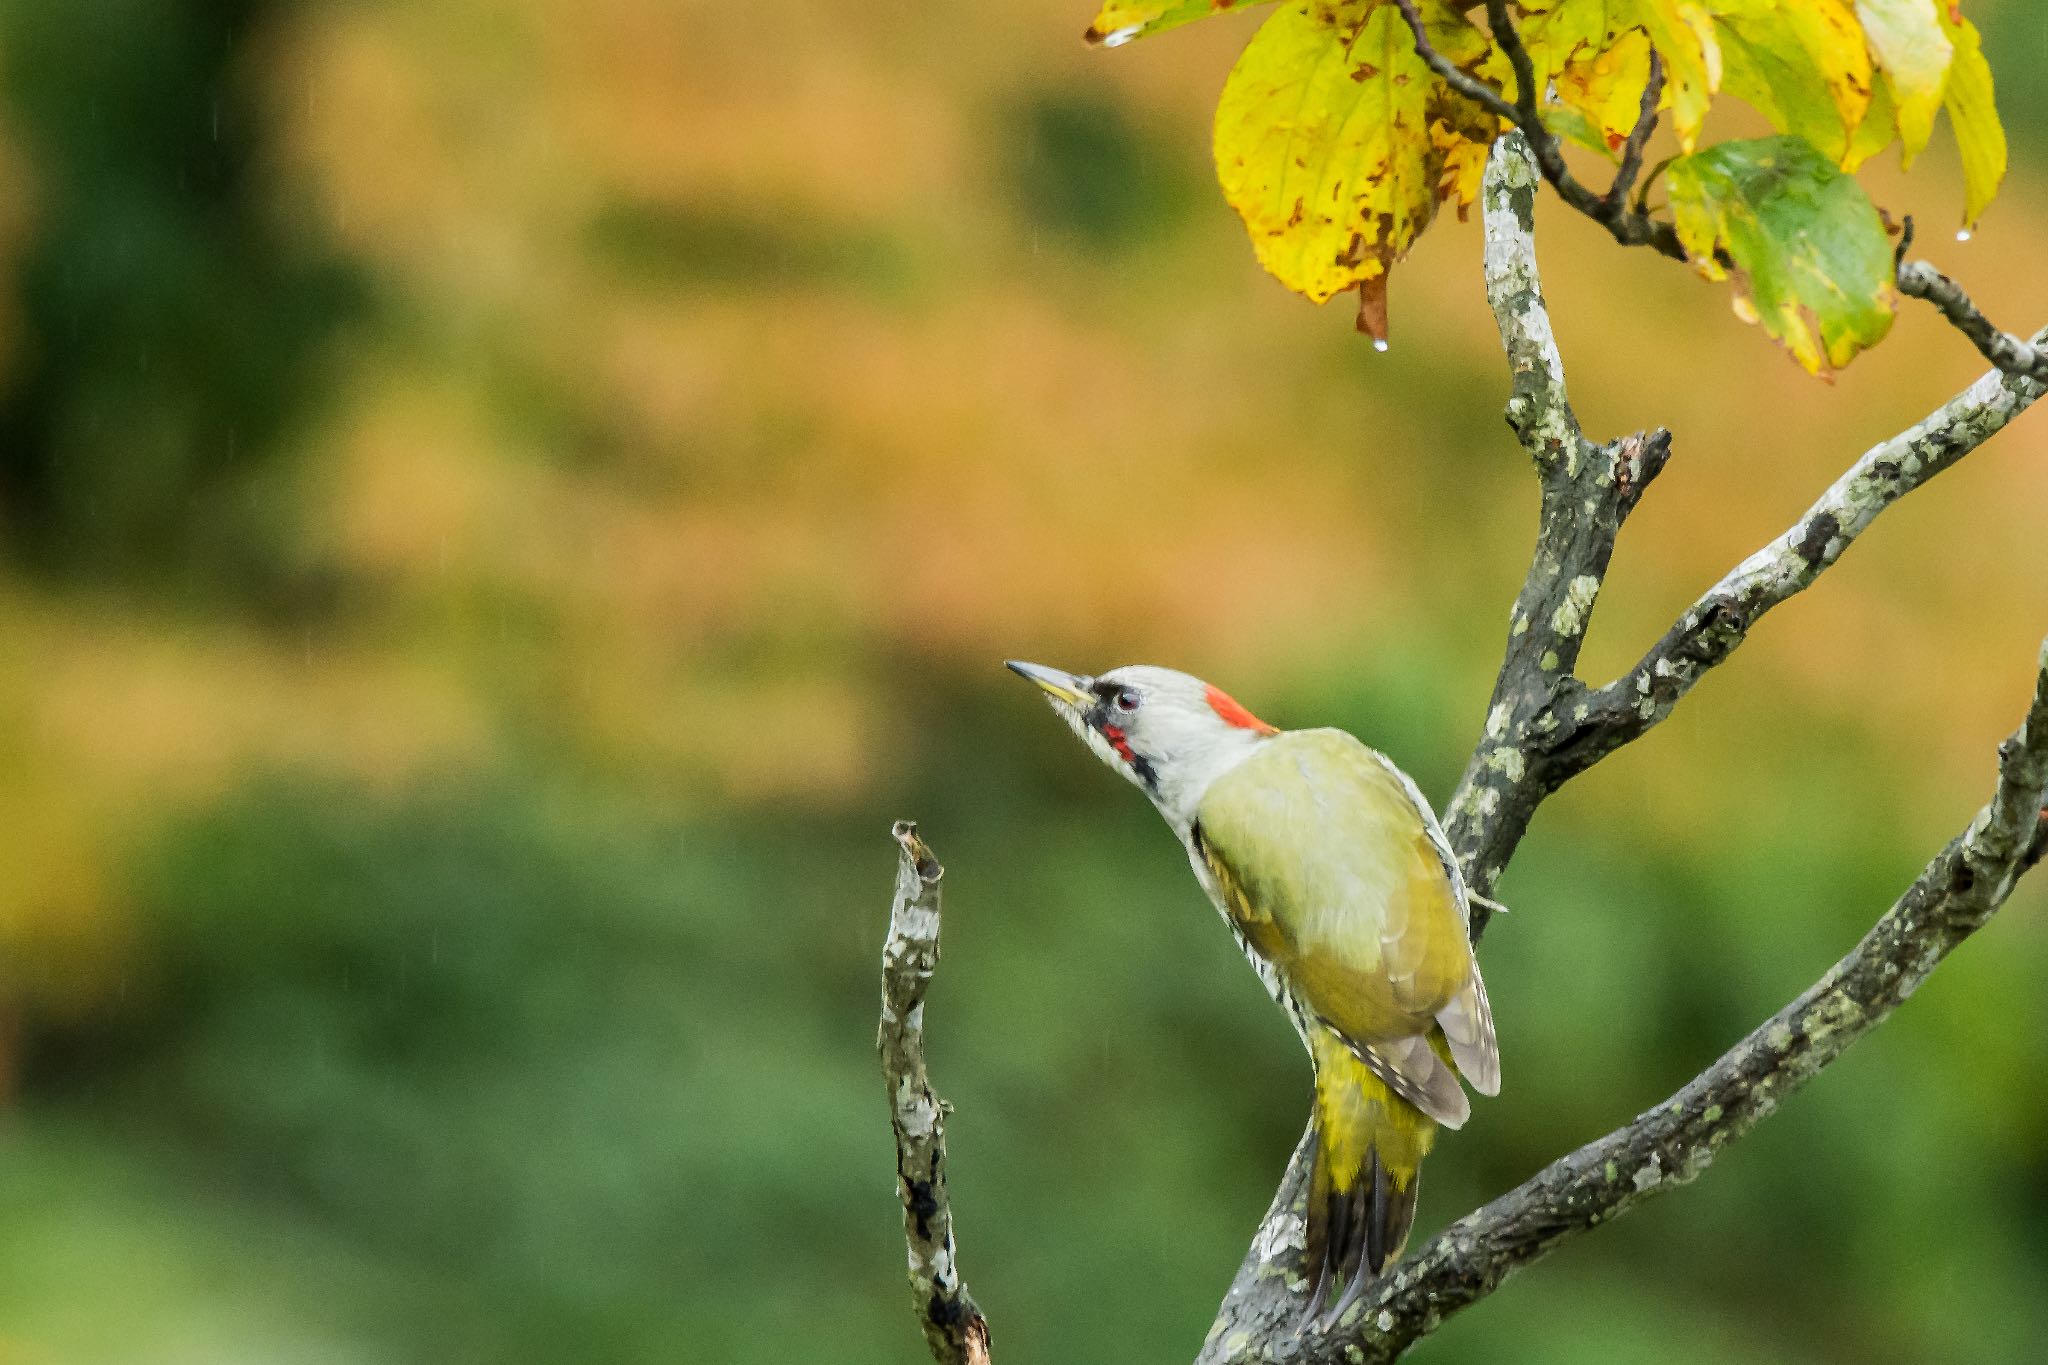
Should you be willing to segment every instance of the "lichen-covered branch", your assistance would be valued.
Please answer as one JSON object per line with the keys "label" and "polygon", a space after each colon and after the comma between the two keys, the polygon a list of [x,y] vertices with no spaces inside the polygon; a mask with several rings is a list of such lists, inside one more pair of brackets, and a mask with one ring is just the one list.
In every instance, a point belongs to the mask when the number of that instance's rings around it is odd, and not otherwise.
{"label": "lichen-covered branch", "polygon": [[[1512,132],[1495,145],[1482,189],[1486,287],[1512,377],[1506,417],[1538,471],[1541,494],[1537,538],[1529,571],[1511,614],[1508,637],[1482,737],[1446,813],[1446,829],[1476,891],[1486,893],[1509,857],[1545,791],[1527,759],[1565,696],[1575,693],[1574,669],[1621,525],[1670,456],[1670,436],[1662,430],[1632,435],[1603,445],[1586,440],[1570,407],[1565,379],[1538,273],[1533,236],[1536,171],[1523,135]],[[1474,908],[1475,933],[1486,923],[1484,907]]]}
{"label": "lichen-covered branch", "polygon": [[939,955],[941,867],[910,822],[901,820],[892,829],[900,849],[898,877],[882,960],[882,999],[877,1044],[890,1101],[897,1154],[898,1187],[904,1212],[910,1286],[928,1346],[939,1365],[988,1365],[989,1329],[958,1271],[947,1186],[944,1122],[949,1107],[930,1088],[923,1055],[923,1006]]}
{"label": "lichen-covered branch", "polygon": [[1511,1274],[1571,1238],[1659,1193],[1696,1179],[1726,1144],[1745,1133],[1905,1001],[1955,947],[1986,923],[2009,895],[2037,843],[2048,793],[2048,644],[2044,644],[2032,703],[2019,730],[2002,744],[1994,795],[1965,831],[1939,853],[1863,939],[1813,986],[1761,1025],[1675,1094],[1619,1129],[1554,1162],[1528,1181],[1431,1238],[1327,1330],[1253,1332],[1241,1323],[1236,1351],[1205,1354],[1204,1361],[1271,1362],[1275,1365],[1362,1365],[1393,1360],[1452,1314],[1489,1294]]}
{"label": "lichen-covered branch", "polygon": [[[1785,533],[1738,565],[1690,606],[1655,645],[1621,678],[1570,700],[1553,718],[1554,726],[1540,753],[1531,757],[1551,789],[1660,722],[1705,673],[1725,660],[1766,612],[1810,586],[1890,506],[1966,456],[2048,392],[2043,382],[1990,371],[1915,426],[1871,447]],[[2048,343],[2048,330],[2035,343]]]}
{"label": "lichen-covered branch", "polygon": [[1985,359],[2006,375],[2048,383],[2048,350],[2039,337],[2031,342],[1999,329],[1978,309],[1958,283],[1924,261],[1908,261],[1897,267],[1897,284],[1901,293],[1932,303],[1971,342]]}

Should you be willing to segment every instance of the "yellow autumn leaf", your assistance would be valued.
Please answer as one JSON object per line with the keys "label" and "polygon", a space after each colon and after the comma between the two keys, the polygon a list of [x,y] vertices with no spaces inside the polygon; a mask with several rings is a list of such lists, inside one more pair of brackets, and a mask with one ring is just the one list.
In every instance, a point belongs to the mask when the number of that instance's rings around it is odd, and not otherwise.
{"label": "yellow autumn leaf", "polygon": [[1881,80],[1874,85],[1870,104],[1840,163],[1842,169],[1852,172],[1893,143],[1900,131],[1896,105],[1888,83]]}
{"label": "yellow autumn leaf", "polygon": [[1707,6],[1694,0],[1635,0],[1633,18],[1640,24],[1661,57],[1666,79],[1663,106],[1671,110],[1674,128],[1684,152],[1694,150],[1708,108],[1723,79],[1721,50]]}
{"label": "yellow autumn leaf", "polygon": [[2007,166],[2007,142],[1995,105],[1992,73],[1982,53],[1980,38],[1975,26],[1944,4],[1939,17],[1955,49],[1944,96],[1944,105],[1959,149],[1966,190],[1965,227],[1973,226],[1997,193]]}
{"label": "yellow autumn leaf", "polygon": [[1443,157],[1438,189],[1440,198],[1456,207],[1461,218],[1480,193],[1491,142],[1471,136],[1439,121],[1432,121],[1431,140]]}
{"label": "yellow autumn leaf", "polygon": [[1874,74],[1863,32],[1849,0],[1714,0],[1713,10],[1723,59],[1724,89],[1760,110],[1778,130],[1803,137],[1839,163],[1847,158],[1852,139],[1869,108]]}
{"label": "yellow autumn leaf", "polygon": [[[1455,207],[1461,220],[1478,197],[1490,148],[1506,126],[1494,115],[1439,81],[1433,83],[1428,109],[1429,135],[1442,163],[1438,183],[1439,198]],[[1433,0],[1419,8],[1432,48],[1469,73],[1480,74],[1486,61],[1498,52],[1488,35],[1471,23],[1454,6]]]}
{"label": "yellow autumn leaf", "polygon": [[[1320,303],[1347,289],[1362,285],[1361,321],[1383,305],[1386,273],[1433,219],[1446,155],[1431,135],[1431,109],[1442,86],[1417,54],[1412,34],[1397,7],[1377,0],[1311,0],[1282,9],[1263,24],[1237,62],[1218,101],[1213,150],[1224,195],[1243,218],[1261,264],[1290,288]],[[1476,45],[1461,32],[1470,25],[1443,0],[1431,0],[1426,13],[1444,49],[1483,53],[1483,34]]]}
{"label": "yellow autumn leaf", "polygon": [[1600,49],[1588,51],[1568,62],[1554,77],[1553,85],[1559,102],[1585,116],[1611,149],[1620,147],[1639,120],[1643,95],[1648,82],[1651,41],[1641,29],[1631,29],[1613,37]]}
{"label": "yellow autumn leaf", "polygon": [[1856,0],[1855,9],[1882,78],[1902,142],[1902,164],[1909,167],[1930,137],[1936,113],[1940,110],[1954,49],[1937,10],[1946,0]]}
{"label": "yellow autumn leaf", "polygon": [[[1558,101],[1572,112],[1555,121],[1570,137],[1609,150],[1626,137],[1638,117],[1650,46],[1663,58],[1666,90],[1659,107],[1669,108],[1682,146],[1691,151],[1721,77],[1721,57],[1709,10],[1701,0],[1546,0],[1538,6],[1525,5],[1520,29],[1540,88],[1557,91]],[[1482,71],[1512,98],[1516,84],[1505,57],[1490,57]],[[1600,130],[1596,137],[1583,136],[1589,127]]]}
{"label": "yellow autumn leaf", "polygon": [[[1537,89],[1547,91],[1558,74],[1577,58],[1593,55],[1606,46],[1614,33],[1628,24],[1621,13],[1631,0],[1532,0],[1522,5],[1517,28],[1533,68]],[[1505,74],[1500,86],[1509,99],[1517,97],[1513,70],[1503,58],[1496,65]]]}
{"label": "yellow autumn leaf", "polygon": [[1089,42],[1114,47],[1227,11],[1251,8],[1271,0],[1106,0],[1084,35]]}

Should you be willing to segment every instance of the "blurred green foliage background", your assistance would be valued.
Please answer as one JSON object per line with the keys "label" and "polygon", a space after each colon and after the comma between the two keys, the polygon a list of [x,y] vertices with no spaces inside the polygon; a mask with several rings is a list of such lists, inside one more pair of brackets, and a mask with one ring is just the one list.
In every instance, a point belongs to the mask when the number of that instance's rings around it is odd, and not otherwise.
{"label": "blurred green foliage background", "polygon": [[[1395,277],[1390,355],[1261,277],[1206,171],[1206,114],[1248,20],[1233,16],[1110,56],[1083,48],[1081,8],[543,0],[4,0],[0,35],[0,1362],[904,1362],[916,1357],[872,1028],[895,816],[916,816],[949,866],[946,963],[931,1004],[937,1081],[950,1098],[964,1260],[1009,1364],[1190,1357],[1306,1114],[1306,1065],[1144,804],[1080,752],[998,660],[1171,663],[1219,680],[1279,724],[1343,724],[1394,754],[1441,801],[1474,736],[1533,517],[1533,486],[1498,418],[1505,382],[1479,292],[1476,227],[1438,230]],[[1833,961],[1982,799],[2048,620],[2048,427],[2037,413],[1898,510],[1655,734],[1553,800],[1502,888],[1515,911],[1486,941],[1508,1085],[1433,1161],[1422,1220],[1434,1227],[1659,1098]],[[1426,1346],[1439,1362],[2018,1361],[2048,1338],[2048,927],[2034,886],[1884,1029],[1691,1188],[1571,1246]],[[1545,209],[1548,288],[1588,429],[1671,425],[1679,454],[1624,540],[1587,667],[1615,669],[1857,454],[1975,376],[1976,357],[1922,308],[1828,388],[1731,316],[1725,292]],[[1950,152],[1866,179],[2008,326],[2048,319],[2048,30],[2026,0],[1977,3],[2019,160],[2003,200],[1968,246],[1945,240],[1962,202]]]}

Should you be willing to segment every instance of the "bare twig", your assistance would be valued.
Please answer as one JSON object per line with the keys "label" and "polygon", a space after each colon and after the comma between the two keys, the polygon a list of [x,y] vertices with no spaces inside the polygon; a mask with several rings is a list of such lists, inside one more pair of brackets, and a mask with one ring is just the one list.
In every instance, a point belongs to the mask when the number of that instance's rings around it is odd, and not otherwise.
{"label": "bare twig", "polygon": [[1563,1157],[1517,1188],[1437,1234],[1373,1288],[1333,1327],[1293,1331],[1298,1314],[1258,1331],[1242,1316],[1232,1326],[1237,1349],[1205,1351],[1202,1360],[1332,1365],[1392,1361],[1452,1314],[1489,1294],[1516,1270],[1644,1200],[1697,1178],[1726,1144],[1746,1133],[1901,1004],[1956,946],[1989,921],[2011,892],[2037,843],[2048,786],[2048,644],[2044,644],[2032,702],[2020,729],[2002,744],[1994,796],[1964,831],[1936,856],[1864,938],[1814,985],[1760,1026],[1675,1094],[1619,1129]]}
{"label": "bare twig", "polygon": [[1658,122],[1658,106],[1664,83],[1662,56],[1653,49],[1650,54],[1648,73],[1637,120],[1625,142],[1616,175],[1605,198],[1604,208],[1611,213],[1623,212],[1628,195],[1640,173],[1646,145]]}
{"label": "bare twig", "polygon": [[[1487,0],[1487,15],[1495,40],[1509,60],[1516,77],[1516,97],[1511,103],[1498,89],[1457,67],[1431,41],[1415,0],[1395,0],[1413,35],[1418,55],[1448,86],[1523,132],[1541,175],[1571,207],[1603,226],[1622,245],[1647,245],[1674,260],[1688,259],[1673,227],[1631,209],[1624,193],[1597,194],[1572,175],[1561,142],[1540,117],[1542,93],[1537,87],[1533,63],[1504,0]],[[1661,64],[1652,64],[1651,87],[1661,88]],[[1655,95],[1646,91],[1645,102],[1654,125]],[[1646,142],[1650,129],[1639,120],[1637,130]],[[1641,145],[1635,149],[1639,167]]]}
{"label": "bare twig", "polygon": [[1430,42],[1423,19],[1415,0],[1395,0],[1413,34],[1418,54],[1435,74],[1454,90],[1506,122],[1519,125],[1523,115],[1516,105],[1508,101],[1496,88],[1459,68]]}
{"label": "bare twig", "polygon": [[909,1280],[926,1340],[937,1365],[988,1365],[989,1329],[958,1271],[946,1177],[944,1123],[948,1107],[930,1088],[923,1055],[923,1002],[939,957],[941,867],[910,821],[898,821],[892,830],[900,848],[898,878],[882,960],[882,996],[877,1045],[889,1094],[897,1152],[898,1187],[904,1211]]}
{"label": "bare twig", "polygon": [[1924,261],[1907,261],[1898,266],[1897,281],[1900,293],[1932,303],[1976,348],[1984,358],[2006,375],[2048,384],[2048,349],[2038,337],[2032,342],[1996,328],[1955,281]]}

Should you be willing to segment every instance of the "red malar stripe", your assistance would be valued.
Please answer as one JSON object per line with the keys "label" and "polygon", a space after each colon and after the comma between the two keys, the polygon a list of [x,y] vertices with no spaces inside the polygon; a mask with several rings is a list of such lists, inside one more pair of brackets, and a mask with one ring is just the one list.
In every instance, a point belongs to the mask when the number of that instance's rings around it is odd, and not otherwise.
{"label": "red malar stripe", "polygon": [[1126,736],[1126,732],[1122,728],[1112,725],[1102,725],[1102,733],[1126,764],[1136,764],[1136,755]]}

